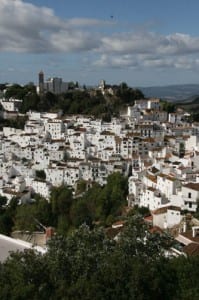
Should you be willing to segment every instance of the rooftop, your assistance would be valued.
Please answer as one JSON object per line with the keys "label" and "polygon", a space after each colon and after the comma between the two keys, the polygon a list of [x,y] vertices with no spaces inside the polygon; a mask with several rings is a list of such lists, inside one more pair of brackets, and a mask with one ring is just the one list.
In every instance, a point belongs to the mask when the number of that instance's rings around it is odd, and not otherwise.
{"label": "rooftop", "polygon": [[[21,240],[11,238],[7,236],[0,234],[0,262],[2,262],[6,260],[9,256],[11,252],[23,251],[26,249],[33,249],[33,247],[31,243],[25,242]],[[35,247],[34,249],[40,252],[45,253],[45,249],[44,249],[40,247]]]}

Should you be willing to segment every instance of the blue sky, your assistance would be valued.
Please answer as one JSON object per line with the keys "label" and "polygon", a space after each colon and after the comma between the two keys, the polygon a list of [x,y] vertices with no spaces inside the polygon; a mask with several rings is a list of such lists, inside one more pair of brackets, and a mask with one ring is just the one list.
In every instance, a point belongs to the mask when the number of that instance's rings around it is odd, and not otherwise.
{"label": "blue sky", "polygon": [[81,84],[92,85],[97,85],[101,79],[105,79],[107,83],[116,84],[126,81],[129,86],[147,86],[192,83],[199,83],[199,28],[198,23],[199,1],[195,0],[95,0],[75,0],[71,1],[63,0],[0,0],[0,82],[16,82],[22,84],[32,81],[37,83],[37,75],[40,70],[44,71],[46,77],[56,76],[61,77],[66,81],[77,81]]}

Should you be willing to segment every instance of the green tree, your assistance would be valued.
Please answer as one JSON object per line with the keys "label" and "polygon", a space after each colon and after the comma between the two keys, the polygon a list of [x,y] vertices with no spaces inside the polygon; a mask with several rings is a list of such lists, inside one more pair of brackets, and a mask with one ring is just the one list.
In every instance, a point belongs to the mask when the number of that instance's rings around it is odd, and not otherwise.
{"label": "green tree", "polygon": [[36,92],[29,92],[24,98],[21,106],[19,110],[21,113],[25,113],[29,111],[30,110],[38,110],[38,107],[40,100],[39,94],[38,96]]}
{"label": "green tree", "polygon": [[51,283],[49,277],[49,270],[47,262],[41,255],[37,254],[32,250],[27,250],[23,253],[13,253],[9,259],[5,263],[0,265],[0,295],[2,300],[10,299],[11,300],[16,300],[39,299],[44,300],[49,299],[53,299],[53,291]]}
{"label": "green tree", "polygon": [[22,99],[23,95],[24,97],[23,87],[21,85],[17,84],[13,84],[13,85],[7,88],[5,93],[5,97],[8,98],[13,98]]}
{"label": "green tree", "polygon": [[36,196],[35,197],[35,201],[36,202],[19,205],[16,210],[15,221],[15,229],[20,230],[26,230],[31,231],[31,232],[39,229],[40,230],[44,230],[38,225],[38,221],[39,222],[45,226],[51,226],[52,224],[52,218],[51,207],[49,203],[44,199],[38,195]]}
{"label": "green tree", "polygon": [[81,199],[79,200],[74,200],[70,212],[70,218],[72,222],[75,227],[78,227],[84,223],[91,227],[92,223],[92,215],[88,207],[86,199]]}
{"label": "green tree", "polygon": [[87,184],[85,180],[79,180],[77,183],[77,187],[76,191],[77,195],[80,194],[84,193],[86,191],[87,185]]}
{"label": "green tree", "polygon": [[197,255],[198,256],[194,256],[186,258],[183,256],[180,257],[171,261],[170,264],[170,268],[174,269],[176,273],[177,278],[176,287],[177,296],[176,299],[186,300],[189,299],[193,299],[195,300],[199,298],[199,256]]}
{"label": "green tree", "polygon": [[68,228],[68,224],[70,224],[70,210],[72,203],[73,198],[71,189],[70,189],[65,185],[63,185],[59,187],[54,187],[51,191],[50,202],[52,214],[52,218],[53,226],[57,227],[59,223],[59,228],[65,228],[63,223],[65,219],[67,224],[66,228]]}
{"label": "green tree", "polygon": [[63,214],[68,214],[70,206],[71,206],[72,202],[72,191],[66,185],[62,185],[58,187],[53,187],[51,191],[50,201],[52,208],[52,213],[56,215]]}
{"label": "green tree", "polygon": [[46,174],[44,170],[36,170],[36,176],[38,179],[45,180],[46,178]]}
{"label": "green tree", "polygon": [[7,235],[11,235],[10,234],[14,225],[15,216],[18,203],[18,200],[15,198],[11,199],[8,205],[4,205],[8,202],[6,197],[2,196],[1,195],[0,216],[0,233]]}
{"label": "green tree", "polygon": [[8,200],[7,197],[3,196],[0,195],[0,211],[4,205],[5,207],[5,203],[6,204]]}
{"label": "green tree", "polygon": [[175,104],[168,102],[164,100],[165,101],[161,100],[161,105],[163,110],[167,111],[169,113],[173,113],[174,112],[176,107],[175,108]]}
{"label": "green tree", "polygon": [[47,253],[43,255],[35,254],[31,249],[22,253],[15,253],[5,262],[0,265],[0,287],[1,299],[50,299],[54,300],[63,299],[83,300],[87,299],[106,300],[120,299],[124,300],[131,299],[142,300],[149,299],[160,300],[192,299],[196,300],[199,296],[199,277],[198,270],[199,256],[189,258],[183,257],[174,258],[165,256],[165,250],[167,250],[172,241],[168,236],[163,235],[151,234],[148,229],[142,218],[132,217],[127,220],[128,221],[118,237],[117,241],[108,239],[105,232],[102,228],[90,230],[88,226],[84,225],[67,236],[63,237],[58,235],[49,242]]}
{"label": "green tree", "polygon": [[121,174],[117,172],[116,172],[112,174],[107,178],[107,185],[104,187],[102,192],[100,201],[101,205],[101,214],[106,217],[110,215],[117,216],[121,214],[122,210],[122,209],[126,203],[127,189],[127,178],[126,178]]}

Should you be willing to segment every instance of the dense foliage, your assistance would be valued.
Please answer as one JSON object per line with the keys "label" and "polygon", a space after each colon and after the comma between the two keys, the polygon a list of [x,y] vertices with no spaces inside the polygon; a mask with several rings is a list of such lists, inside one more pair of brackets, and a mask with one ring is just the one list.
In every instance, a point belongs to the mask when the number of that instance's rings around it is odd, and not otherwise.
{"label": "dense foliage", "polygon": [[82,226],[67,237],[57,236],[49,244],[48,252],[44,255],[36,254],[31,250],[20,253],[12,254],[10,258],[2,264],[0,264],[0,296],[2,300],[7,299],[50,299],[54,300],[59,299],[88,300],[93,299],[97,300],[126,299],[176,300],[199,299],[199,257],[195,257],[187,258],[183,257],[175,258],[169,258],[164,256],[164,250],[170,246],[170,239],[164,235],[160,235],[150,234],[146,225],[138,218],[129,218],[129,222],[121,233],[118,241],[108,239],[103,229],[90,230],[86,225]]}
{"label": "dense foliage", "polygon": [[160,104],[161,102],[161,108],[168,113],[173,113],[175,111],[176,107],[176,105],[174,103],[168,102],[164,100],[161,100]]}
{"label": "dense foliage", "polygon": [[[120,173],[114,173],[108,177],[107,184],[103,187],[97,184],[94,185],[84,193],[74,199],[73,198],[72,190],[64,185],[57,187],[53,187],[50,196],[49,202],[38,195],[34,195],[34,202],[24,204],[12,206],[12,202],[6,207],[2,206],[6,203],[5,197],[0,197],[0,233],[4,233],[9,234],[13,229],[20,230],[27,230],[31,231],[38,230],[38,223],[34,221],[37,220],[45,226],[52,226],[56,228],[57,232],[66,235],[71,230],[79,226],[84,223],[92,227],[95,222],[97,221],[106,225],[114,221],[117,217],[121,215],[123,207],[126,205],[127,187],[127,178],[123,177]],[[37,170],[37,176],[44,176],[43,172]]]}
{"label": "dense foliage", "polygon": [[192,117],[193,122],[199,122],[199,113],[194,113],[193,112]]}
{"label": "dense foliage", "polygon": [[198,114],[199,108],[199,98],[198,96],[194,96],[190,101],[178,102],[176,103],[176,107],[178,107],[185,110],[185,111],[189,112],[191,116],[189,118],[187,115],[187,121],[192,122],[199,122],[199,112]]}
{"label": "dense foliage", "polygon": [[115,91],[114,95],[110,94],[104,95],[99,91],[90,90],[84,89],[83,90],[75,89],[69,90],[65,93],[58,95],[56,95],[50,92],[40,95],[36,94],[36,89],[34,85],[30,84],[23,86],[16,84],[8,88],[4,97],[9,98],[13,97],[23,100],[20,110],[21,113],[25,113],[30,110],[43,111],[57,111],[61,110],[65,114],[91,114],[97,117],[101,117],[108,121],[113,115],[118,115],[120,109],[124,107],[126,104],[133,105],[135,99],[145,98],[140,90],[128,87],[125,83],[122,83],[118,86],[114,86]]}
{"label": "dense foliage", "polygon": [[19,129],[24,129],[25,122],[27,121],[27,116],[17,116],[17,117],[9,119],[4,119],[0,117],[0,130],[3,130],[3,127],[11,127]]}

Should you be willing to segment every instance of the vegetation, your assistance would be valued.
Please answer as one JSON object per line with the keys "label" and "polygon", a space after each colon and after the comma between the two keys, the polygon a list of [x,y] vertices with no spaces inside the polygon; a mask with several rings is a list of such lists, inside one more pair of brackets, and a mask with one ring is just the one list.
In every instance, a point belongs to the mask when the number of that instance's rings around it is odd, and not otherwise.
{"label": "vegetation", "polygon": [[5,95],[6,98],[14,97],[23,100],[20,110],[21,113],[25,113],[30,110],[45,111],[57,111],[61,110],[65,114],[91,114],[97,117],[101,117],[105,119],[105,120],[109,120],[112,115],[118,115],[121,108],[128,104],[129,105],[133,105],[135,99],[145,98],[140,90],[128,87],[126,83],[123,83],[118,86],[114,86],[115,95],[108,94],[104,97],[100,91],[90,91],[86,89],[82,90],[70,89],[67,92],[60,95],[56,95],[49,92],[39,96],[36,92],[36,89],[34,85],[30,84],[23,86],[16,84],[8,88]]}
{"label": "vegetation", "polygon": [[[34,220],[37,220],[45,226],[52,226],[56,228],[57,232],[63,235],[67,235],[69,231],[80,226],[81,224],[85,223],[91,227],[97,222],[107,225],[112,221],[116,220],[118,216],[121,216],[123,208],[126,204],[127,188],[127,178],[125,178],[119,173],[114,173],[108,177],[107,185],[103,187],[97,184],[94,185],[84,193],[77,198],[73,199],[72,190],[65,185],[58,187],[53,187],[50,196],[49,202],[40,196],[36,194],[33,201],[30,203],[20,205],[16,205],[10,212],[10,205],[7,207],[2,206],[8,201],[5,197],[0,197],[0,232],[2,233],[11,234],[12,229],[33,231],[38,229],[38,223]],[[44,176],[42,171],[37,171],[37,176],[43,177]]]}
{"label": "vegetation", "polygon": [[45,180],[46,178],[46,174],[44,170],[36,170],[36,178],[38,179]]}
{"label": "vegetation", "polygon": [[198,96],[194,97],[191,97],[193,98],[189,100],[191,101],[176,103],[176,107],[182,108],[183,109],[187,111],[192,115],[186,119],[188,120],[186,121],[193,122],[199,122],[199,112],[198,114],[199,106],[199,97]]}
{"label": "vegetation", "polygon": [[0,233],[7,235],[9,235],[11,232],[14,225],[14,220],[17,206],[18,202],[17,199],[13,198],[10,202],[9,205],[5,206],[5,205],[7,202],[7,198],[3,196],[0,196]]}
{"label": "vegetation", "polygon": [[17,117],[9,119],[4,119],[0,117],[0,130],[4,129],[2,128],[5,127],[12,127],[18,129],[24,129],[25,122],[27,121],[27,116],[17,116]]}
{"label": "vegetation", "polygon": [[193,122],[199,122],[199,113],[194,113],[193,112],[192,117]]}
{"label": "vegetation", "polygon": [[4,263],[0,264],[0,292],[2,300],[7,299],[50,299],[54,300],[59,299],[87,300],[92,299],[100,300],[123,299],[163,299],[161,300],[191,299],[196,300],[199,296],[199,268],[197,267],[199,263],[199,257],[195,257],[187,258],[183,257],[175,258],[169,258],[164,256],[164,250],[170,246],[171,241],[167,236],[154,234],[150,234],[146,225],[139,218],[131,217],[121,234],[118,242],[108,239],[102,228],[91,230],[85,224],[66,237],[58,236],[50,241],[48,252],[43,255],[37,254],[32,250],[28,250],[23,253],[13,253]]}
{"label": "vegetation", "polygon": [[175,111],[176,107],[174,103],[168,102],[164,100],[161,100],[161,105],[162,109],[168,113],[173,113]]}

